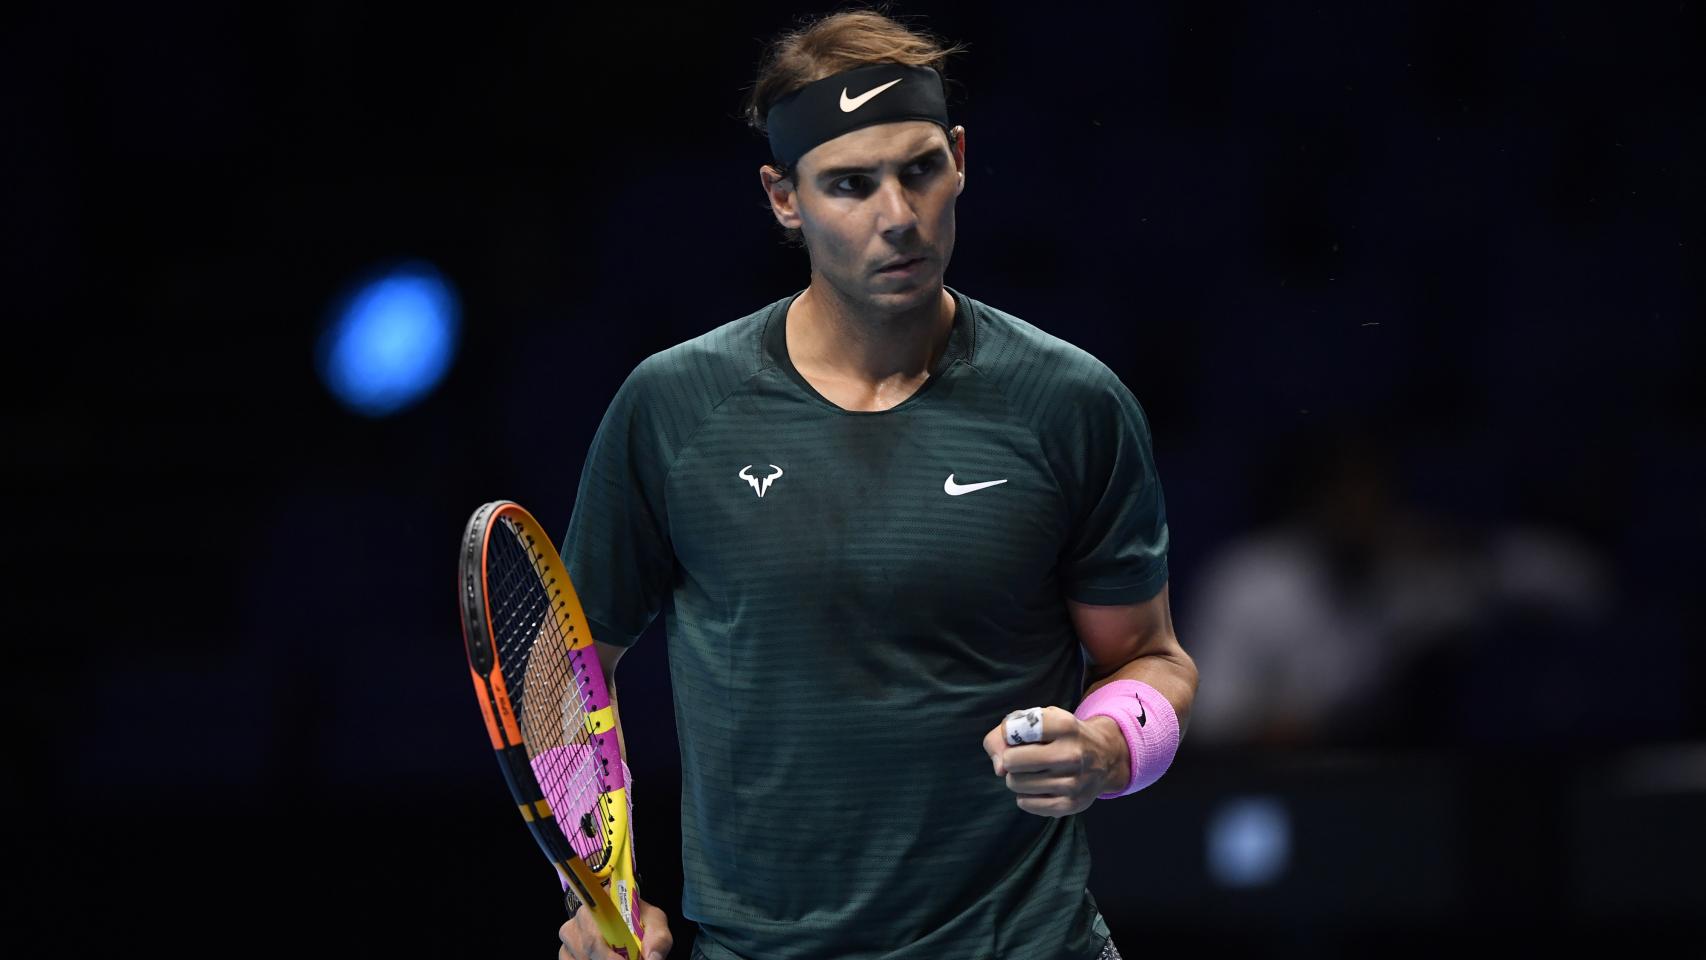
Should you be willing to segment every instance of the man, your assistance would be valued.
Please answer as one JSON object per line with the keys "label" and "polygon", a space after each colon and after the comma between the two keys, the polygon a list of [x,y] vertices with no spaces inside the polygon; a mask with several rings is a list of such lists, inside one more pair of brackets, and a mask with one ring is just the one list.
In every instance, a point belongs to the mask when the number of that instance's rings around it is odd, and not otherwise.
{"label": "man", "polygon": [[[776,222],[802,239],[812,262],[807,289],[642,362],[616,395],[589,452],[564,550],[608,672],[660,610],[665,612],[682,755],[683,911],[700,925],[695,954],[711,960],[1118,957],[1085,883],[1090,866],[1084,828],[1071,814],[1154,781],[1170,762],[1196,686],[1196,670],[1174,636],[1168,611],[1165,513],[1142,410],[1116,376],[1087,354],[944,285],[966,162],[965,129],[948,123],[936,44],[874,12],[832,15],[779,41],[755,88],[749,115],[763,120],[776,160],[759,171]],[[605,955],[584,910],[560,929],[561,958]],[[666,917],[644,906],[648,954],[671,946]],[[1095,683],[1080,709],[1084,678],[1081,645]]]}

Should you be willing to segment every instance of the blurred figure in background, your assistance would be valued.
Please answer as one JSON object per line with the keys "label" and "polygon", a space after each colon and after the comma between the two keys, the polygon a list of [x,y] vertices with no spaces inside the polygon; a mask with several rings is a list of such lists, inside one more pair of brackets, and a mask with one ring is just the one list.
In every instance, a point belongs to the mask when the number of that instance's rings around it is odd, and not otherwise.
{"label": "blurred figure in background", "polygon": [[1612,585],[1601,559],[1559,531],[1508,527],[1481,532],[1406,503],[1383,447],[1365,430],[1350,427],[1287,445],[1286,468],[1261,474],[1259,482],[1282,499],[1274,527],[1229,544],[1210,559],[1186,609],[1203,681],[1192,728],[1200,743],[1224,746],[1441,746],[1487,739],[1542,739],[1571,731],[1589,720],[1592,645],[1610,610]]}

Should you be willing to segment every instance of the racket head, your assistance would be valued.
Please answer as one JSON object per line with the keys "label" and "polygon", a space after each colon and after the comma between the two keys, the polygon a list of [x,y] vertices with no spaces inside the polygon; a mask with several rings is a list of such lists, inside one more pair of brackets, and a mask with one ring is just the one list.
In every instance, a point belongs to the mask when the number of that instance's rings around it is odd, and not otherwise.
{"label": "racket head", "polygon": [[534,517],[513,501],[494,501],[475,510],[465,529],[458,572],[461,615],[470,671],[487,731],[505,779],[529,829],[564,881],[591,910],[608,943],[639,957],[638,890],[632,855],[626,782],[612,705],[590,628],[561,558]]}

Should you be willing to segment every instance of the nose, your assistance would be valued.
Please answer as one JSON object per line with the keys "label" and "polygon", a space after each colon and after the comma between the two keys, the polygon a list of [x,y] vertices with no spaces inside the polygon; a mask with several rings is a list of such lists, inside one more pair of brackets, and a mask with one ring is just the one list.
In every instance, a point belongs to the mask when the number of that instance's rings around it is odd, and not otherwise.
{"label": "nose", "polygon": [[914,195],[900,183],[898,178],[883,180],[877,188],[876,195],[879,228],[885,236],[901,236],[916,228],[919,219],[914,204]]}

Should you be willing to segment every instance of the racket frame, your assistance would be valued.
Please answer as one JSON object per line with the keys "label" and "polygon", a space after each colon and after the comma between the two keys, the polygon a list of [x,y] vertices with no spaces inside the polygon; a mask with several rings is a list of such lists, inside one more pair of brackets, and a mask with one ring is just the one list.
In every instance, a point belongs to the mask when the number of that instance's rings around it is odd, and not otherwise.
{"label": "racket frame", "polygon": [[[534,772],[494,644],[487,606],[486,549],[492,535],[510,535],[499,528],[506,519],[519,530],[542,582],[550,582],[555,592],[548,615],[558,618],[558,632],[570,650],[583,649],[598,662],[592,633],[572,584],[554,546],[534,517],[514,501],[500,500],[484,504],[473,513],[465,529],[458,570],[460,609],[468,662],[478,701],[502,775],[532,836],[558,872],[564,885],[591,912],[606,943],[636,959],[641,956],[637,914],[638,880],[633,859],[626,785],[611,793],[601,805],[610,822],[611,850],[604,864],[596,871],[576,852],[550,806]],[[601,665],[590,680],[604,689]],[[629,902],[619,905],[612,896],[611,885]]]}

